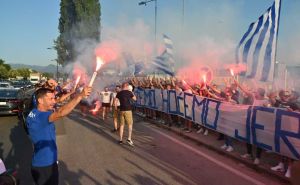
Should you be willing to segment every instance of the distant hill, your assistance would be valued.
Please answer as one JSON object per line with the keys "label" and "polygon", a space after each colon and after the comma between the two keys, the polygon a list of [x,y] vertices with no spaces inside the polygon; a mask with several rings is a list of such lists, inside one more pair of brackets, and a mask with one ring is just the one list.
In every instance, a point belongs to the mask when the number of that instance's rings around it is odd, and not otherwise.
{"label": "distant hill", "polygon": [[[27,68],[38,71],[39,72],[45,72],[52,73],[56,73],[57,68],[56,65],[52,64],[50,64],[47,66],[30,65],[22,64],[9,64],[13,69],[26,68]],[[62,69],[62,67],[59,67],[59,71],[63,70]]]}

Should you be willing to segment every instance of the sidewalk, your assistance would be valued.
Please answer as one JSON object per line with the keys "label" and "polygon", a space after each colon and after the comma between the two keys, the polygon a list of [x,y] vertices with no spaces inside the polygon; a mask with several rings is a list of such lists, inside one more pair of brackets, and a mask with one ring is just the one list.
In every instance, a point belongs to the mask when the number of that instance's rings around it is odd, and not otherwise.
{"label": "sidewalk", "polygon": [[[254,165],[254,159],[246,159],[241,157],[241,155],[246,153],[246,143],[237,140],[233,140],[232,144],[235,151],[230,152],[226,152],[228,151],[221,149],[221,147],[225,142],[225,140],[217,140],[219,134],[211,129],[206,137],[203,133],[196,133],[197,130],[194,128],[192,132],[188,133],[183,130],[183,128],[178,127],[174,124],[171,126],[164,124],[160,123],[156,120],[145,118],[144,117],[144,121],[154,124],[158,127],[166,129],[176,133],[181,136],[207,148],[216,152],[220,154],[225,155],[237,161],[242,163],[260,173],[262,173],[278,178],[281,182],[286,183],[290,183],[289,179],[284,176],[284,173],[272,171],[270,168],[273,166],[277,165],[281,158],[278,154],[270,152],[263,151],[262,154],[259,165]],[[255,146],[253,150],[254,157],[255,155]],[[135,116],[142,117],[139,115],[135,114]]]}

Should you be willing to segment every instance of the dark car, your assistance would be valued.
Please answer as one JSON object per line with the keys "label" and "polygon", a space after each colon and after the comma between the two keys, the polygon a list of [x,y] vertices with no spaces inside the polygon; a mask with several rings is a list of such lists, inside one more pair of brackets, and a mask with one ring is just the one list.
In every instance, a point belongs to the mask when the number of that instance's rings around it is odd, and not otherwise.
{"label": "dark car", "polygon": [[23,90],[7,88],[8,89],[0,89],[0,115],[16,114],[17,116],[22,109],[22,107],[25,95]]}
{"label": "dark car", "polygon": [[12,86],[16,89],[21,89],[26,88],[26,84],[22,81],[12,81]]}

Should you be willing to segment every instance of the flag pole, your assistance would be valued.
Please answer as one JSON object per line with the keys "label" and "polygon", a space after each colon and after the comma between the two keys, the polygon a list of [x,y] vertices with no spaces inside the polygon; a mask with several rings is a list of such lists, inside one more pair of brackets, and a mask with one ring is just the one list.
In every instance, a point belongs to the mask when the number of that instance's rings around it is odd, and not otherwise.
{"label": "flag pole", "polygon": [[281,0],[276,0],[275,1],[276,4],[276,1],[279,1],[279,5],[278,18],[278,23],[276,37],[276,44],[275,48],[276,46],[275,53],[275,60],[273,76],[273,89],[274,87],[274,83],[275,83],[274,79],[278,78],[278,68],[279,62],[277,62],[277,53],[278,43],[278,39],[279,27],[280,23],[281,7]]}

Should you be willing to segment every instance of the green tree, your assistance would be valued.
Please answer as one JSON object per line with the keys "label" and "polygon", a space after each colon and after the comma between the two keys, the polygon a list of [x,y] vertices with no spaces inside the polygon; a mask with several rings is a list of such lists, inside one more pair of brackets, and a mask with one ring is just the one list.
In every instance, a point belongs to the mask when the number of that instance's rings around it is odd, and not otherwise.
{"label": "green tree", "polygon": [[91,39],[99,41],[100,29],[100,5],[99,0],[61,0],[60,7],[60,16],[58,29],[59,29],[60,34],[54,42],[54,48],[56,49],[58,57],[58,63],[62,65],[75,59],[78,55],[75,50],[75,45],[78,41],[86,39]]}
{"label": "green tree", "polygon": [[17,71],[19,70],[13,69],[12,69],[8,71],[8,77],[11,78],[17,78],[15,77],[20,76],[19,72]]}
{"label": "green tree", "polygon": [[54,74],[53,76],[53,73],[49,73],[46,72],[42,73],[42,76],[47,78],[48,79],[53,78]]}
{"label": "green tree", "polygon": [[0,79],[7,79],[8,77],[8,70],[3,66],[5,65],[0,65]]}
{"label": "green tree", "polygon": [[5,64],[5,61],[2,59],[0,59],[0,66],[1,66],[5,67],[8,72],[11,68],[12,67],[8,64]]}
{"label": "green tree", "polygon": [[19,74],[21,76],[25,79],[29,78],[31,71],[27,68],[19,68],[21,69],[17,69],[17,71]]}

